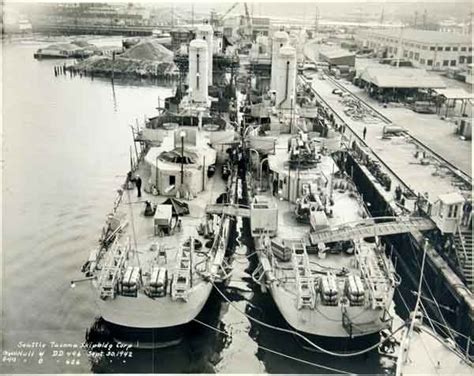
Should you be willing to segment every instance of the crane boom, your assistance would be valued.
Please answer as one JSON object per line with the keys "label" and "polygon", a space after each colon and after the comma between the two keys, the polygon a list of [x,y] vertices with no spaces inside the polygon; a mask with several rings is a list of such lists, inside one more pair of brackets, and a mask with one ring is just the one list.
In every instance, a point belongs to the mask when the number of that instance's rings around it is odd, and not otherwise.
{"label": "crane boom", "polygon": [[244,2],[245,13],[247,24],[247,35],[250,41],[252,40],[253,31],[252,30],[252,23],[248,8],[248,6],[246,2]]}
{"label": "crane boom", "polygon": [[236,8],[239,4],[239,2],[235,2],[219,19],[219,22],[223,21],[225,17],[227,17],[230,12]]}

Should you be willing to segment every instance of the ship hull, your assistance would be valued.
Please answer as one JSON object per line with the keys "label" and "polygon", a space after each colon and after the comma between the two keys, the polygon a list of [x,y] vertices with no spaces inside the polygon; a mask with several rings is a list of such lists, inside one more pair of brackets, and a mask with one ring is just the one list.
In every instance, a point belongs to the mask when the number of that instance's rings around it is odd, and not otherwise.
{"label": "ship hull", "polygon": [[146,349],[153,349],[169,347],[177,345],[181,342],[185,332],[186,324],[171,327],[155,328],[135,328],[114,324],[105,320],[105,324],[113,340],[118,343],[129,345],[135,348]]}
{"label": "ship hull", "polygon": [[152,299],[140,293],[131,302],[129,298],[119,298],[111,301],[98,298],[96,301],[102,318],[109,334],[114,341],[130,345],[136,348],[162,348],[176,345],[180,343],[189,323],[201,313],[212,291],[212,284],[208,282],[201,282],[192,289],[187,302],[178,300],[173,302],[169,296],[161,298]]}
{"label": "ship hull", "polygon": [[270,292],[276,305],[283,317],[289,325],[303,335],[317,336],[319,337],[332,338],[336,340],[345,338],[352,340],[359,337],[365,337],[374,336],[378,338],[378,333],[382,330],[391,327],[391,320],[386,320],[383,309],[372,309],[364,307],[354,306],[349,306],[345,307],[347,317],[346,322],[351,322],[352,326],[349,324],[343,325],[343,312],[341,306],[328,306],[319,304],[313,309],[304,308],[299,310],[297,308],[296,296],[285,288],[274,283],[270,288]]}
{"label": "ship hull", "polygon": [[212,284],[209,282],[202,282],[190,289],[188,301],[181,300],[173,301],[169,295],[165,297],[152,299],[140,292],[135,299],[119,297],[113,300],[103,300],[97,297],[97,304],[99,308],[101,316],[107,322],[124,327],[140,329],[162,329],[176,327],[186,324],[193,320],[201,311],[209,297],[212,290]]}

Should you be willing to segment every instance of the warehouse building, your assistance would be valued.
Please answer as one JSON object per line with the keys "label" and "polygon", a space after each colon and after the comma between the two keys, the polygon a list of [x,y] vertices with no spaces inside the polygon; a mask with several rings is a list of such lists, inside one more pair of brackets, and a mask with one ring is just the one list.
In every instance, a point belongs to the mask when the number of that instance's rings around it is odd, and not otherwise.
{"label": "warehouse building", "polygon": [[327,48],[321,48],[319,51],[319,60],[327,63],[331,66],[346,66],[355,67],[355,54],[341,48],[337,47],[329,47]]}
{"label": "warehouse building", "polygon": [[356,39],[358,43],[388,57],[402,58],[410,61],[416,66],[431,70],[445,70],[451,67],[461,66],[463,68],[472,63],[472,42],[470,36],[461,34],[444,32],[410,29],[401,29],[388,30],[361,30],[356,35]]}

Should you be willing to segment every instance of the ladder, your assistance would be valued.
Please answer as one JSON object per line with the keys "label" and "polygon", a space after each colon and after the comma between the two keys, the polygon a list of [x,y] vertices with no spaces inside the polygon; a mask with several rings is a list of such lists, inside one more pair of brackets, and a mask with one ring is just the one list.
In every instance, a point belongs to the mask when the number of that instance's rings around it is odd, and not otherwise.
{"label": "ladder", "polygon": [[188,300],[188,293],[192,283],[191,279],[192,277],[192,254],[194,250],[194,238],[190,236],[189,241],[189,246],[183,245],[177,255],[177,269],[173,275],[171,296],[173,301],[180,299],[186,301]]}
{"label": "ladder", "polygon": [[425,231],[435,229],[436,225],[429,218],[415,217],[391,217],[389,221],[380,223],[375,223],[381,219],[387,219],[386,216],[381,218],[370,218],[354,223],[343,225],[327,230],[310,233],[311,244],[315,245],[319,243],[329,243],[339,241],[363,239],[369,237],[391,235],[410,232],[414,230]]}
{"label": "ladder", "polygon": [[125,259],[126,251],[123,251],[116,241],[110,253],[108,254],[101,272],[98,282],[100,297],[103,299],[111,298],[111,299],[115,298],[115,288],[121,270],[122,270]]}
{"label": "ladder", "polygon": [[250,218],[250,209],[246,208],[242,208],[237,204],[207,204],[205,210],[207,214],[223,215],[226,215],[235,217]]}
{"label": "ladder", "polygon": [[312,277],[306,246],[302,240],[300,244],[295,243],[292,245],[293,267],[296,276],[297,298],[297,309],[308,308],[313,309],[316,301],[316,296],[314,286],[314,278]]}
{"label": "ladder", "polygon": [[454,243],[457,257],[459,261],[460,267],[462,274],[466,281],[467,286],[471,292],[474,292],[474,256],[473,247],[472,232],[468,229],[466,229],[463,232],[458,225],[457,231],[453,234],[454,238]]}
{"label": "ladder", "polygon": [[360,245],[357,244],[355,254],[361,270],[362,277],[366,282],[369,287],[369,292],[371,296],[372,306],[373,308],[380,307],[384,307],[386,293],[386,289],[382,288],[381,287],[387,284],[387,277],[383,269],[379,264],[379,262],[384,262],[378,252],[375,257],[367,256],[362,256],[360,253]]}

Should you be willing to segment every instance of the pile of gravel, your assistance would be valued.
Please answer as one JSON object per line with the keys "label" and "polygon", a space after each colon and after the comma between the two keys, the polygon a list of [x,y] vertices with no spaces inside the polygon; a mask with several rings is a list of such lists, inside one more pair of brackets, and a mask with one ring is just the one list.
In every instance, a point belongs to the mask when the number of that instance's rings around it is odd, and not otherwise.
{"label": "pile of gravel", "polygon": [[119,57],[124,58],[138,60],[146,60],[164,62],[171,62],[173,59],[173,53],[155,40],[151,39],[147,40],[144,40],[129,49]]}

